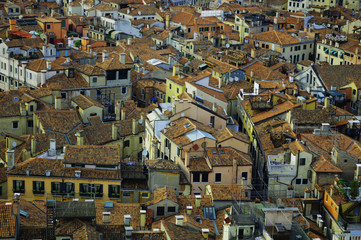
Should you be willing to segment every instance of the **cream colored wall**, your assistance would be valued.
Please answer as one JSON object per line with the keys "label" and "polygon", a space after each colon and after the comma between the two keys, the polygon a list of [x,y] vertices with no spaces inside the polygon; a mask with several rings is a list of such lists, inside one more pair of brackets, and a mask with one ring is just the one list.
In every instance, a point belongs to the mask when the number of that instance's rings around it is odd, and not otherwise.
{"label": "cream colored wall", "polygon": [[175,121],[183,116],[188,117],[204,124],[205,125],[209,125],[211,116],[214,116],[214,128],[218,129],[222,129],[226,127],[227,125],[227,120],[216,115],[212,112],[206,110],[196,106],[192,102],[188,102],[187,100],[177,100],[173,102],[174,106],[174,111],[175,115],[170,118],[171,121]]}
{"label": "cream colored wall", "polygon": [[[103,117],[103,109],[99,107],[95,106],[93,106],[86,109],[81,109],[80,107],[78,111],[82,119],[83,123],[89,123],[88,117],[92,116],[90,114],[94,113],[98,114],[95,116],[99,116],[102,121]],[[76,103],[75,106],[77,106]]]}
{"label": "cream colored wall", "polygon": [[249,152],[249,144],[242,141],[240,141],[234,138],[230,138],[224,141],[220,142],[219,143],[218,141],[217,146],[221,145],[223,147],[233,147],[233,148],[242,152],[247,153]]}

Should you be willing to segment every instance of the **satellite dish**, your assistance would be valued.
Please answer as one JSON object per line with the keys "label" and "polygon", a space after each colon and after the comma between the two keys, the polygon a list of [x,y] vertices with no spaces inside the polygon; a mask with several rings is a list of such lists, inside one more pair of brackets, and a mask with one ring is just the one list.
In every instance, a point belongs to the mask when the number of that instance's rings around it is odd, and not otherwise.
{"label": "satellite dish", "polygon": [[142,153],[143,156],[147,156],[148,152],[147,150],[143,150]]}
{"label": "satellite dish", "polygon": [[16,141],[15,143],[14,141],[12,144],[13,147],[16,147],[17,145]]}
{"label": "satellite dish", "polygon": [[226,48],[229,48],[230,46],[230,44],[228,42],[226,45]]}

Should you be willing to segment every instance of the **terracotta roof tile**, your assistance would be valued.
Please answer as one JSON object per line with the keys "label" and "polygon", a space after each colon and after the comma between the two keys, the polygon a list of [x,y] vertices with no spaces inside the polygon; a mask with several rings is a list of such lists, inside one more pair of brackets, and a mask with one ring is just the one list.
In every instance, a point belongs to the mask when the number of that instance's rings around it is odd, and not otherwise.
{"label": "terracotta roof tile", "polygon": [[80,95],[77,96],[72,98],[72,101],[76,104],[82,109],[86,109],[95,106],[101,108],[103,108],[103,105],[98,101],[91,98],[91,97],[80,94]]}
{"label": "terracotta roof tile", "polygon": [[62,133],[67,133],[71,131],[77,127],[78,125],[82,124],[82,122],[76,110],[50,110],[48,111],[36,111],[35,113],[37,116],[44,130],[49,130]]}
{"label": "terracotta roof tile", "polygon": [[[139,203],[121,203],[113,202],[113,208],[105,208],[105,207],[104,203],[96,203],[96,224],[99,225],[119,225],[123,226],[124,224],[124,215],[131,215],[131,222],[130,224],[133,228],[135,231],[140,225],[140,213],[141,207]],[[103,212],[110,212],[110,221],[108,222],[104,222],[103,219]]]}
{"label": "terracotta roof tile", "polygon": [[12,204],[8,205],[5,204],[8,202],[2,201],[4,202],[0,202],[0,223],[1,221],[0,228],[0,237],[5,238],[14,238],[15,236],[16,217],[14,215],[13,217],[12,210],[13,206]]}
{"label": "terracotta roof tile", "polygon": [[148,202],[147,201],[147,205],[152,205],[160,202],[167,199],[172,201],[175,203],[177,203],[177,196],[176,191],[166,186],[165,187],[159,188],[155,190],[153,195],[154,197],[152,201]]}
{"label": "terracotta roof tile", "polygon": [[343,171],[333,163],[330,161],[325,159],[321,156],[315,161],[311,164],[311,168],[316,172],[321,173],[342,173]]}
{"label": "terracotta roof tile", "polygon": [[157,171],[158,170],[163,170],[168,171],[166,170],[175,171],[181,171],[180,167],[172,161],[161,159],[159,160],[147,160],[145,163],[148,168],[149,169]]}
{"label": "terracotta roof tile", "polygon": [[102,146],[88,145],[84,146],[84,145],[78,146],[80,145],[68,145],[66,148],[64,158],[64,163],[66,164],[70,163],[71,164],[85,164],[94,165],[111,166],[115,166],[119,164],[121,159],[120,156],[121,156],[120,147],[119,145],[111,146],[106,145]]}
{"label": "terracotta roof tile", "polygon": [[190,157],[189,162],[188,170],[191,172],[211,172],[211,168],[209,167],[205,158],[203,157]]}
{"label": "terracotta roof tile", "polygon": [[248,166],[252,165],[252,161],[250,156],[247,154],[237,150],[231,147],[224,147],[218,148],[207,148],[206,151],[206,155],[212,167],[221,166],[232,166],[233,164],[233,160],[236,160],[238,166]]}
{"label": "terracotta roof tile", "polygon": [[212,201],[223,201],[242,200],[246,200],[245,191],[243,187],[238,185],[226,185],[216,184],[212,184],[208,186],[210,186],[211,190]]}

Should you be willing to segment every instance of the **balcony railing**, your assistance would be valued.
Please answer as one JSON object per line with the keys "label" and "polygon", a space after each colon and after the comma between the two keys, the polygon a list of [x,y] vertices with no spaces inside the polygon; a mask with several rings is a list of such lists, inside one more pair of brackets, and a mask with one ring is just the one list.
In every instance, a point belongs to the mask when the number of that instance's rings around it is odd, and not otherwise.
{"label": "balcony railing", "polygon": [[295,165],[281,164],[269,164],[268,166],[268,170],[269,174],[280,174],[291,175],[295,173],[295,169],[296,169]]}

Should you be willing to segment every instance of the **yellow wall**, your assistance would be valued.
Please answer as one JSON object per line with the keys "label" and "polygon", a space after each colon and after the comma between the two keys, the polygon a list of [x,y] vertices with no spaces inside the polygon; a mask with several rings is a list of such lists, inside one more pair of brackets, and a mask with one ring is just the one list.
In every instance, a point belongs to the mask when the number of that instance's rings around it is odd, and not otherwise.
{"label": "yellow wall", "polygon": [[[96,201],[106,201],[113,200],[108,198],[108,185],[121,185],[120,180],[98,180],[100,179],[94,180],[88,179],[66,178],[46,177],[24,176],[13,176],[9,175],[8,178],[8,196],[10,199],[13,195],[13,180],[25,180],[25,193],[21,195],[24,199],[29,201],[38,200],[52,199],[61,200],[68,200],[72,201],[73,198],[85,199],[89,199],[89,197],[80,197],[79,192],[79,183],[99,184],[103,184],[103,198],[96,198]],[[70,182],[74,183],[74,190],[75,194],[74,197],[67,198],[67,197],[56,196],[52,195],[51,190],[51,182],[62,182],[62,181],[66,182]],[[44,194],[38,195],[33,195],[33,181],[44,181]]]}
{"label": "yellow wall", "polygon": [[[183,86],[176,83],[168,79],[166,79],[166,97],[165,101],[168,102],[168,97],[170,97],[170,102],[173,102],[173,96],[176,97],[181,94],[185,92],[185,85]],[[171,89],[170,87],[171,84]],[[177,91],[178,88],[178,93]]]}
{"label": "yellow wall", "polygon": [[331,197],[327,191],[325,191],[324,200],[324,204],[325,206],[331,214],[336,220],[338,220],[339,212],[339,207],[336,203]]}

